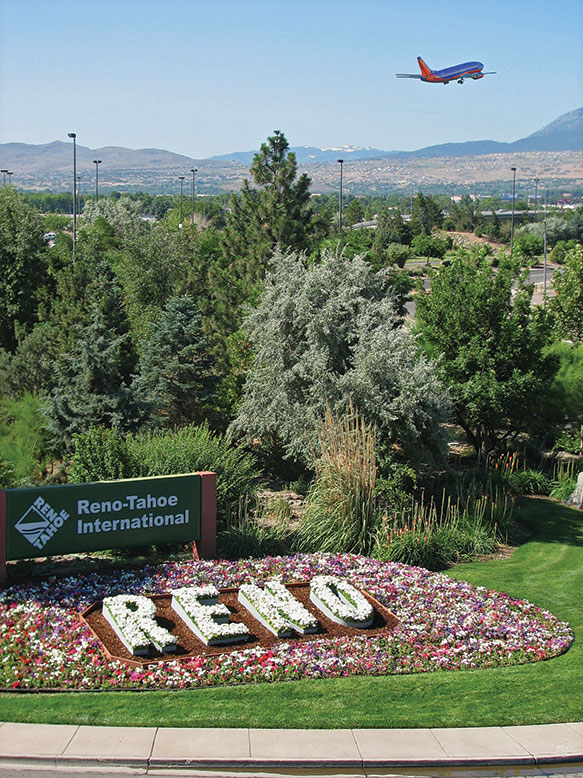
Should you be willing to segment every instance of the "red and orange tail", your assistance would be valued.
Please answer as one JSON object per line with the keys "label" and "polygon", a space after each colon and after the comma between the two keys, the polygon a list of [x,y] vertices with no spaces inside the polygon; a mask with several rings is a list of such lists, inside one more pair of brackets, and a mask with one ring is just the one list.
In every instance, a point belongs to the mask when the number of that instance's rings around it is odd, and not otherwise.
{"label": "red and orange tail", "polygon": [[426,77],[431,75],[432,71],[424,61],[421,57],[417,57],[422,76]]}

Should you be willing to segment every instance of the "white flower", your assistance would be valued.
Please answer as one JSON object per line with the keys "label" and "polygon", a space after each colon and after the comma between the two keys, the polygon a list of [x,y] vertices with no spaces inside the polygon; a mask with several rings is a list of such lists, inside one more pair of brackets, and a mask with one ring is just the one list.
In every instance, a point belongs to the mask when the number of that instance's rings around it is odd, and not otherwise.
{"label": "white flower", "polygon": [[147,654],[151,643],[161,652],[168,652],[176,650],[176,638],[155,621],[156,607],[154,601],[144,596],[138,595],[117,595],[117,596],[105,598],[102,605],[102,613],[104,617],[112,627],[122,642],[133,655]]}
{"label": "white flower", "polygon": [[196,636],[207,645],[216,645],[242,641],[247,638],[249,631],[245,624],[229,622],[230,612],[227,606],[223,604],[218,604],[219,590],[215,587],[211,585],[202,587],[185,587],[173,591],[171,606]]}
{"label": "white flower", "polygon": [[278,579],[267,580],[264,590],[253,584],[244,584],[240,587],[238,599],[263,625],[278,637],[287,637],[291,635],[292,629],[304,634],[317,631],[318,623],[316,619],[289,591]]}
{"label": "white flower", "polygon": [[310,583],[310,600],[335,622],[349,627],[364,628],[372,624],[374,616],[374,609],[364,595],[349,583],[334,576],[315,576]]}

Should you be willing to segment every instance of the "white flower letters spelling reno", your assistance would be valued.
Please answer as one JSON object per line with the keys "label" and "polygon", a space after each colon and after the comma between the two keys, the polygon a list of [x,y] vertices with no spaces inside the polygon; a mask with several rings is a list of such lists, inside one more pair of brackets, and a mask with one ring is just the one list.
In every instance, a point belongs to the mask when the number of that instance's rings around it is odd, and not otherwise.
{"label": "white flower letters spelling reno", "polygon": [[218,604],[219,592],[214,585],[200,587],[185,587],[172,591],[172,598],[171,607],[180,617],[194,634],[207,645],[222,645],[246,640],[250,632],[244,623],[229,622],[230,613],[229,608],[223,604]]}
{"label": "white flower letters spelling reno", "polygon": [[171,652],[176,650],[177,644],[175,637],[155,621],[156,607],[155,602],[146,596],[138,595],[120,595],[103,599],[102,613],[121,641],[132,655],[147,655],[151,643],[161,652]]}
{"label": "white flower letters spelling reno", "polygon": [[310,599],[328,618],[341,625],[354,628],[366,628],[372,624],[374,616],[374,609],[364,595],[349,583],[334,576],[315,576],[310,582]]}
{"label": "white flower letters spelling reno", "polygon": [[[249,628],[243,623],[230,621],[231,613],[227,605],[219,603],[219,590],[213,585],[196,587],[188,586],[172,591],[171,606],[190,630],[207,646],[224,645],[247,640]],[[102,613],[126,648],[134,655],[147,655],[152,644],[161,652],[177,651],[177,638],[155,621],[156,605],[152,599],[138,595],[119,595],[103,599]],[[279,638],[289,638],[294,631],[300,634],[316,633],[318,629],[318,621],[279,579],[266,580],[264,589],[254,584],[244,584],[239,587],[238,600],[253,617]],[[373,623],[374,610],[362,593],[341,578],[330,576],[315,576],[310,583],[310,599],[328,618],[341,625],[354,628],[366,628]]]}
{"label": "white flower letters spelling reno", "polygon": [[294,629],[301,634],[314,633],[318,627],[318,621],[289,591],[278,579],[267,580],[264,590],[253,584],[244,584],[239,588],[238,600],[250,613],[268,629],[278,637],[289,637]]}

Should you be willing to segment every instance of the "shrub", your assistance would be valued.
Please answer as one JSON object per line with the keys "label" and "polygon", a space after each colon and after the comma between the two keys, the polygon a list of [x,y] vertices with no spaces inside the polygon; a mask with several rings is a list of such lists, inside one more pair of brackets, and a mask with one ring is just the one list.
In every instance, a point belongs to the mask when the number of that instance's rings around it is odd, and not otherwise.
{"label": "shrub", "polygon": [[9,462],[0,456],[0,489],[6,489],[16,487],[16,481],[13,468]]}
{"label": "shrub", "polygon": [[559,462],[555,467],[553,477],[553,485],[550,494],[550,498],[560,501],[567,500],[571,495],[575,489],[578,475],[581,465],[574,460],[566,462]]}
{"label": "shrub", "polygon": [[73,483],[114,480],[134,477],[138,465],[132,459],[129,453],[125,438],[115,431],[102,427],[92,427],[87,432],[74,435],[73,439],[75,448],[68,474],[69,480]]}
{"label": "shrub", "polygon": [[573,429],[560,434],[557,438],[553,447],[553,451],[563,451],[572,454],[580,454],[582,451],[583,431],[579,429]]}
{"label": "shrub", "polygon": [[292,533],[289,526],[290,521],[289,506],[286,502],[287,510],[282,510],[283,506],[278,509],[275,524],[269,521],[273,512],[272,507],[255,499],[255,505],[251,504],[251,498],[246,497],[235,506],[231,506],[227,512],[226,520],[217,537],[217,549],[220,557],[230,559],[284,555],[290,553]]}
{"label": "shrub", "polygon": [[31,482],[40,478],[49,458],[49,454],[47,420],[43,413],[44,400],[39,396],[26,392],[18,399],[4,399],[0,405],[0,457],[9,463],[18,482]]}
{"label": "shrub", "polygon": [[548,495],[552,488],[552,483],[550,478],[544,473],[540,471],[531,469],[525,469],[516,471],[510,474],[507,479],[508,486],[511,492],[515,494],[544,495]]}
{"label": "shrub", "polygon": [[76,445],[70,476],[73,481],[94,481],[103,478],[162,476],[200,471],[212,471],[217,473],[217,510],[219,522],[224,524],[228,512],[256,490],[256,479],[258,474],[254,457],[243,449],[226,442],[223,435],[213,432],[204,424],[199,426],[192,425],[176,429],[127,436],[108,430],[93,430],[75,437]]}
{"label": "shrub", "polygon": [[400,268],[404,267],[407,260],[411,255],[411,250],[408,246],[397,243],[390,243],[386,249],[386,255],[387,259],[390,263],[395,264]]}

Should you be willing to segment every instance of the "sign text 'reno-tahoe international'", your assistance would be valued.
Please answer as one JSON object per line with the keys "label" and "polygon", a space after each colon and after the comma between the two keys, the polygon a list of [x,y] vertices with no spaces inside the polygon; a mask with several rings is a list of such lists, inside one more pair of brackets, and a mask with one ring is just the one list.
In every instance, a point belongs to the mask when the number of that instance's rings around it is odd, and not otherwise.
{"label": "sign text 'reno-tahoe international'", "polygon": [[198,540],[201,535],[201,473],[172,476],[59,486],[5,490],[7,559],[14,560],[42,556],[164,543],[184,543]]}

